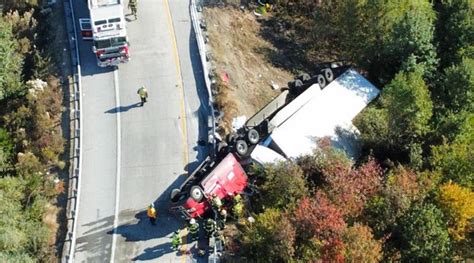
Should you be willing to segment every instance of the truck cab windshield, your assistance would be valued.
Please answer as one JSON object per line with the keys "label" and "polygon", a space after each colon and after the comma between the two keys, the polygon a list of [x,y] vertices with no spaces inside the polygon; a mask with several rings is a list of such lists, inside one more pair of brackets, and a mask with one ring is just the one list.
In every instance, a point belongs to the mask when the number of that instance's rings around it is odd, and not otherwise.
{"label": "truck cab windshield", "polygon": [[96,48],[97,49],[103,49],[113,47],[117,47],[122,46],[126,44],[126,37],[116,37],[110,39],[94,41],[94,45]]}

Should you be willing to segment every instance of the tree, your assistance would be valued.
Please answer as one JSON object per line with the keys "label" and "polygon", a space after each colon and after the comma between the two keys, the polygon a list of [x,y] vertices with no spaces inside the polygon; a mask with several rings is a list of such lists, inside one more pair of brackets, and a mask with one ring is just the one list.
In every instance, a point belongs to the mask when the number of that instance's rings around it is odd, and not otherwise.
{"label": "tree", "polygon": [[369,161],[363,164],[359,167],[348,171],[340,170],[334,170],[330,173],[326,171],[325,176],[328,186],[325,191],[333,202],[340,210],[345,217],[357,217],[362,211],[366,200],[371,198],[374,194],[380,190],[382,176],[382,169],[374,159],[370,158]]}
{"label": "tree", "polygon": [[449,67],[444,74],[444,80],[440,86],[438,93],[437,91],[438,100],[440,100],[445,111],[449,111],[451,113],[457,114],[463,111],[474,112],[474,59],[468,58],[464,58],[458,65]]}
{"label": "tree", "polygon": [[3,21],[3,18],[0,17],[0,101],[15,95],[22,90],[21,79],[22,58],[17,52],[18,46],[17,42],[14,38],[12,31],[12,27],[10,24]]}
{"label": "tree", "polygon": [[[329,257],[332,259],[338,259],[342,253],[342,247],[341,236],[346,226],[341,213],[322,192],[317,192],[313,198],[305,197],[300,201],[298,206],[293,213],[293,217],[292,222],[296,229],[296,244],[297,249],[296,254],[300,256],[302,260],[307,261],[316,259],[313,257]],[[308,253],[309,248],[320,250],[312,253]]]}
{"label": "tree", "polygon": [[467,188],[462,187],[454,183],[448,183],[441,186],[438,198],[438,202],[442,210],[448,219],[448,230],[452,238],[457,241],[465,239],[465,234],[468,230],[469,222],[474,216],[474,192]]}
{"label": "tree", "polygon": [[462,127],[460,132],[452,143],[445,142],[441,145],[433,147],[432,153],[431,163],[435,170],[439,172],[443,176],[442,180],[446,182],[451,180],[463,186],[470,188],[474,187],[474,114],[470,114],[467,118]]}
{"label": "tree", "polygon": [[286,163],[270,164],[264,167],[263,171],[264,181],[260,188],[262,198],[258,201],[265,207],[283,209],[293,207],[297,202],[301,198],[309,193],[302,170],[295,164],[290,162]]}
{"label": "tree", "polygon": [[395,229],[398,219],[404,215],[414,202],[421,201],[434,187],[436,181],[433,175],[428,173],[422,174],[418,174],[411,170],[400,165],[390,170],[387,174],[385,184],[379,194],[369,199],[366,204],[363,218],[372,228],[378,238],[390,233]]}
{"label": "tree", "polygon": [[28,240],[27,236],[22,227],[23,218],[22,217],[22,202],[24,198],[24,184],[21,179],[12,177],[0,178],[0,251],[11,254],[19,253],[23,251],[25,245],[27,244]]}
{"label": "tree", "polygon": [[381,97],[382,103],[387,110],[388,116],[389,139],[391,145],[400,149],[401,153],[408,153],[407,156],[409,156],[413,146],[420,142],[430,129],[429,122],[432,115],[432,103],[429,91],[423,79],[423,69],[419,66],[410,72],[400,72],[395,77],[384,89]]}
{"label": "tree", "polygon": [[293,245],[295,240],[295,231],[291,223],[285,214],[275,209],[266,209],[264,212],[256,216],[254,223],[247,225],[243,233],[243,239],[242,241],[244,250],[248,253],[245,253],[252,258],[257,258],[260,260],[267,262],[287,262],[294,256],[294,249]]}
{"label": "tree", "polygon": [[345,244],[344,257],[346,262],[363,262],[372,263],[379,262],[382,257],[382,245],[380,241],[375,240],[373,236],[372,231],[370,227],[357,223],[353,226],[349,227],[344,231],[343,238]]}
{"label": "tree", "polygon": [[383,108],[378,107],[374,105],[371,105],[366,108],[357,116],[353,122],[360,132],[360,139],[362,142],[365,152],[373,151],[374,155],[378,157],[381,160],[385,160],[384,155],[389,151],[388,146],[388,136],[389,132],[387,110]]}
{"label": "tree", "polygon": [[400,227],[399,231],[401,246],[402,260],[415,261],[442,261],[446,259],[450,249],[450,240],[442,212],[432,204],[415,204],[400,220]]}
{"label": "tree", "polygon": [[418,1],[402,0],[404,1],[392,0],[383,1],[375,0],[345,0],[339,12],[334,12],[339,19],[335,27],[343,29],[339,37],[342,38],[342,46],[346,47],[347,56],[369,71],[371,78],[377,82],[383,84],[387,83],[400,68],[401,64],[411,55],[415,55],[420,63],[431,61],[434,49],[431,40],[433,36],[433,23],[435,14],[429,1],[424,0]]}
{"label": "tree", "polygon": [[297,163],[301,168],[308,179],[315,187],[320,187],[328,183],[326,176],[330,174],[350,173],[353,163],[345,154],[342,150],[334,148],[329,138],[322,138],[317,143],[318,147],[315,148],[312,154],[302,156],[297,159]]}
{"label": "tree", "polygon": [[[424,71],[424,75],[431,76],[434,72],[438,61],[435,48],[433,44],[433,37],[434,27],[433,23],[435,15],[431,7],[428,5],[418,9],[410,9],[405,12],[399,22],[395,23],[386,52],[387,56],[391,58],[396,69],[400,69],[403,63],[417,64],[423,67]],[[409,58],[413,59],[414,63],[409,63]],[[397,65],[397,62],[402,63]]]}
{"label": "tree", "polygon": [[469,0],[442,0],[438,6],[439,12],[439,18],[437,24],[437,38],[439,39],[440,47],[440,55],[442,59],[443,65],[448,66],[459,61],[460,57],[459,56],[461,50],[468,47],[474,43],[474,3]]}
{"label": "tree", "polygon": [[436,131],[438,137],[445,137],[449,143],[458,135],[461,127],[468,117],[473,114],[474,110],[474,59],[470,58],[463,58],[460,64],[452,66],[446,69],[441,82],[435,86],[434,95],[436,103],[436,122],[437,126]]}

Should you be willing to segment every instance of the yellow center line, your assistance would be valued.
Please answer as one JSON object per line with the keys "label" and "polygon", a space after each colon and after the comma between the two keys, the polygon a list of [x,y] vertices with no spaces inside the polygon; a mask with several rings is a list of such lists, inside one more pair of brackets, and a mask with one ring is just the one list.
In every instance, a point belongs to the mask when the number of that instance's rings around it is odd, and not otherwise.
{"label": "yellow center line", "polygon": [[[174,27],[170,10],[168,0],[163,0],[164,6],[164,10],[166,11],[168,20],[168,29],[170,33],[172,39],[173,51],[173,57],[175,62],[176,68],[177,78],[178,76],[177,83],[178,81],[177,87],[179,91],[180,95],[180,106],[181,120],[182,138],[184,146],[184,159],[183,157],[184,166],[187,166],[189,162],[188,159],[188,150],[187,133],[186,114],[184,100],[184,87],[181,73],[180,62],[177,46],[175,33],[174,32]],[[184,228],[185,235],[183,235],[182,250],[187,251],[187,246],[186,242],[187,238],[187,232]],[[187,254],[183,252],[182,262],[186,262]]]}
{"label": "yellow center line", "polygon": [[177,46],[176,37],[174,31],[174,27],[170,10],[168,0],[163,0],[166,13],[167,11],[168,25],[168,29],[171,35],[173,48],[173,57],[175,62],[177,77],[178,77],[177,82],[177,87],[180,93],[180,106],[181,120],[182,136],[184,144],[184,158],[183,158],[185,167],[189,163],[188,158],[188,152],[187,133],[186,114],[185,110],[184,97],[184,87],[181,73],[180,62]]}

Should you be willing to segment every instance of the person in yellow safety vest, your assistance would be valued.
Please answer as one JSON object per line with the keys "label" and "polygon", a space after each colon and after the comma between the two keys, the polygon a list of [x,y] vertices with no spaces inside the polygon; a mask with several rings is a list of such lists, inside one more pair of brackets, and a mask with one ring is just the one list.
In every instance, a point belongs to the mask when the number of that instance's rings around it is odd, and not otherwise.
{"label": "person in yellow safety vest", "polygon": [[221,229],[225,229],[226,225],[227,213],[226,209],[221,209],[220,213],[219,222],[219,228]]}
{"label": "person in yellow safety vest", "polygon": [[222,203],[221,199],[215,194],[212,194],[212,198],[211,203],[212,206],[216,211],[217,212],[221,209]]}
{"label": "person in yellow safety vest", "polygon": [[243,202],[240,194],[238,194],[234,196],[233,203],[232,211],[235,217],[240,218],[243,214]]}
{"label": "person in yellow safety vest", "polygon": [[136,20],[137,18],[137,0],[130,0],[128,6],[128,7],[132,12],[132,16],[133,14]]}
{"label": "person in yellow safety vest", "polygon": [[177,250],[182,243],[181,236],[180,238],[179,231],[175,231],[171,237],[172,248],[173,250]]}
{"label": "person in yellow safety vest", "polygon": [[197,239],[198,237],[199,229],[199,225],[193,217],[190,221],[189,230],[191,237],[193,241]]}
{"label": "person in yellow safety vest", "polygon": [[141,105],[142,107],[147,100],[148,96],[147,88],[146,90],[145,86],[142,86],[139,90],[138,88],[137,94],[139,94],[141,101]]}
{"label": "person in yellow safety vest", "polygon": [[157,217],[156,211],[154,207],[154,204],[153,203],[149,205],[147,211],[147,215],[152,225],[156,225],[156,215]]}
{"label": "person in yellow safety vest", "polygon": [[216,222],[210,218],[208,218],[206,222],[205,227],[206,237],[210,237],[214,232],[216,228]]}

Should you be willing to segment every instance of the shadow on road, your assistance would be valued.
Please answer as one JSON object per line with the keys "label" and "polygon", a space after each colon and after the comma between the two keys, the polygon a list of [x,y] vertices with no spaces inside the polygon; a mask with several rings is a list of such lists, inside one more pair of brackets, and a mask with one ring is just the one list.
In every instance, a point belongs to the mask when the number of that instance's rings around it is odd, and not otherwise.
{"label": "shadow on road", "polygon": [[135,211],[121,211],[119,218],[120,217],[125,218],[127,213],[134,214],[135,219],[130,222],[119,225],[116,229],[111,229],[106,233],[110,235],[120,235],[124,238],[126,242],[146,241],[147,240],[164,238],[167,242],[153,247],[147,248],[139,255],[133,258],[133,260],[150,260],[158,258],[166,254],[172,253],[174,252],[171,247],[171,241],[170,237],[173,232],[185,228],[184,224],[169,212],[170,205],[169,200],[169,196],[172,189],[177,188],[186,179],[186,175],[182,174],[153,202],[157,212],[157,216],[156,225],[152,225],[149,220],[146,213],[146,208]]}
{"label": "shadow on road", "polygon": [[199,107],[197,111],[192,113],[198,117],[199,130],[198,135],[198,145],[192,149],[196,152],[195,161],[188,164],[185,168],[190,174],[205,158],[209,153],[209,145],[200,142],[207,142],[209,134],[212,130],[209,126],[208,122],[211,111],[209,103],[209,96],[204,79],[202,66],[194,30],[192,26],[189,37],[189,51],[196,91],[200,101]]}
{"label": "shadow on road", "polygon": [[137,102],[139,103],[135,103],[125,106],[121,106],[113,108],[104,112],[105,113],[111,113],[125,112],[129,111],[129,110],[134,108],[141,107],[141,102]]}
{"label": "shadow on road", "polygon": [[109,240],[106,239],[111,239],[107,234],[112,228],[113,224],[114,216],[109,216],[99,220],[84,224],[84,226],[91,227],[79,238],[77,238],[76,252],[86,252],[88,256],[87,260],[92,262],[99,261],[110,258]]}

